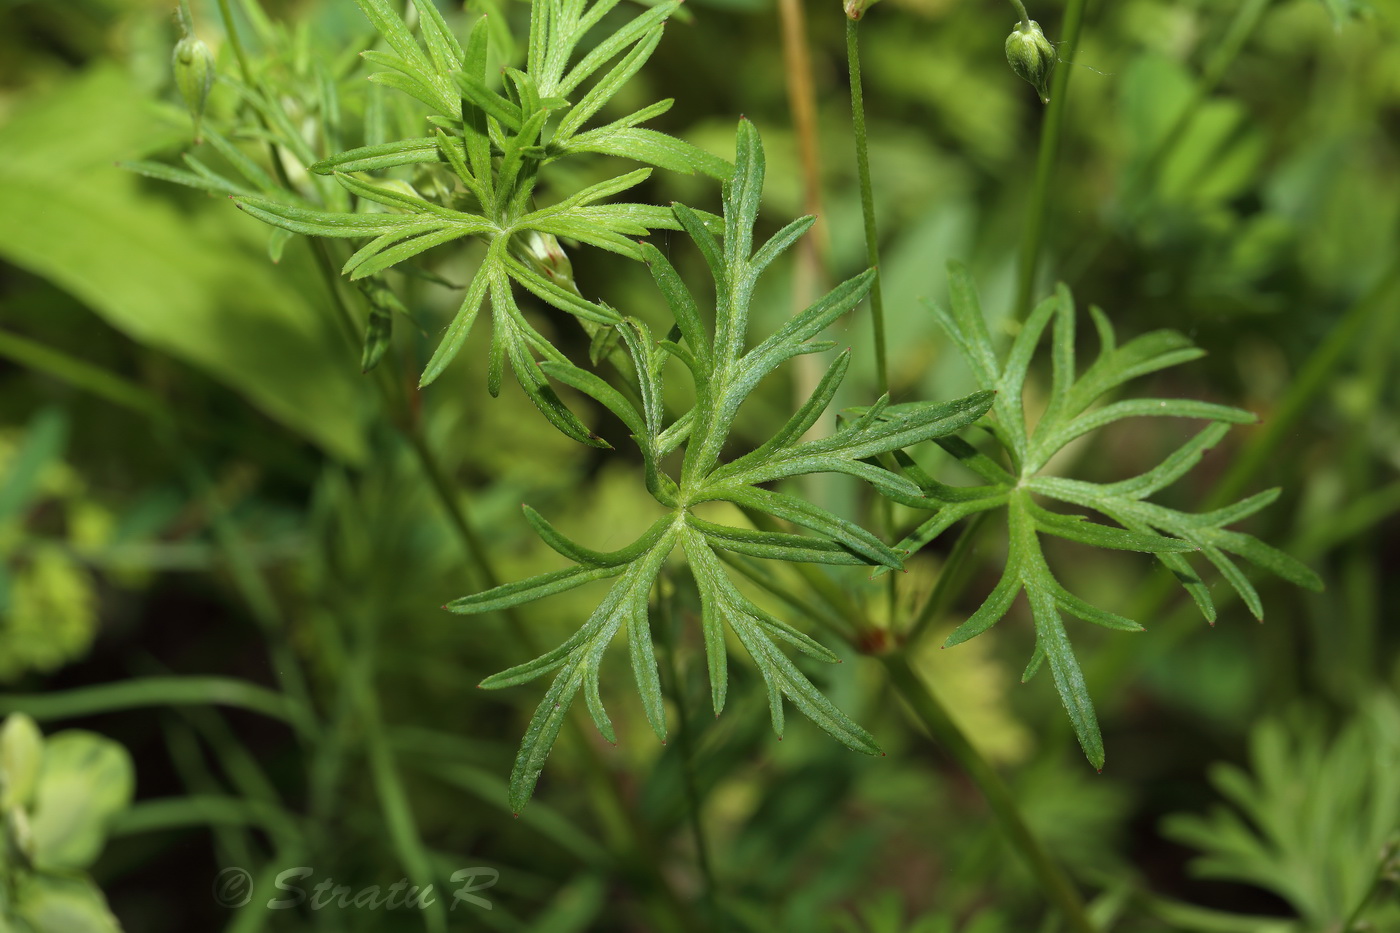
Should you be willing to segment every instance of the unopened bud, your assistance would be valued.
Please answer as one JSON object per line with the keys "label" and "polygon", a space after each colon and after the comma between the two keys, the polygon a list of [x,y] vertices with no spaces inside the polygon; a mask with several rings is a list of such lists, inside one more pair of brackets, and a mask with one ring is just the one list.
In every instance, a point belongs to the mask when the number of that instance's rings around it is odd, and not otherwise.
{"label": "unopened bud", "polygon": [[1008,61],[1015,73],[1035,87],[1042,103],[1049,103],[1049,80],[1056,62],[1055,52],[1038,23],[1032,20],[1022,20],[1006,39],[1005,48]]}
{"label": "unopened bud", "polygon": [[879,0],[843,0],[843,6],[845,14],[849,20],[860,20],[863,16],[869,7],[874,5]]}
{"label": "unopened bud", "polygon": [[214,59],[206,44],[195,36],[192,17],[187,0],[180,0],[176,18],[181,36],[174,49],[172,61],[176,84],[193,118],[195,140],[200,142],[200,126],[206,100],[215,76]]}
{"label": "unopened bud", "polygon": [[173,65],[176,84],[193,118],[195,137],[199,139],[201,121],[206,101],[214,79],[215,70],[213,57],[205,42],[188,33],[176,44],[173,56]]}
{"label": "unopened bud", "polygon": [[511,242],[516,255],[548,280],[571,291],[577,292],[570,260],[555,235],[531,230]]}

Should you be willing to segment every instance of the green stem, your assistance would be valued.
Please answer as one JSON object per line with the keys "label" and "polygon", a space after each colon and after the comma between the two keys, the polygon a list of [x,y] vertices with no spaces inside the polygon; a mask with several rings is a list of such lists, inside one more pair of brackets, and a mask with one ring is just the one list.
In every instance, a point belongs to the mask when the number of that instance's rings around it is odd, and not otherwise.
{"label": "green stem", "polygon": [[[856,638],[851,642],[880,660],[889,675],[889,683],[901,695],[936,742],[941,744],[980,788],[1013,846],[1023,855],[1048,898],[1062,914],[1071,933],[1095,933],[1078,894],[1030,830],[1018,808],[1012,793],[988,761],[977,751],[911,667],[907,650],[885,653],[874,652],[862,642],[869,627],[862,614],[843,597],[833,601],[831,593],[813,587],[835,610],[839,617],[856,622]],[[967,575],[958,572],[972,551],[981,522],[975,519],[956,543],[933,594],[923,610],[930,618],[955,595],[962,582],[954,582]],[[799,598],[774,587],[760,575],[746,574],[751,580],[820,621],[827,616]],[[795,569],[816,573],[816,568],[799,563]],[[734,566],[743,571],[742,562],[729,561]]]}
{"label": "green stem", "polygon": [[233,51],[245,83],[252,87],[250,66],[232,15],[228,0],[218,0],[219,9],[225,28],[226,37]]}
{"label": "green stem", "polygon": [[[851,108],[866,247],[867,266],[876,271],[870,292],[870,304],[874,344],[876,377],[879,395],[888,395],[890,388],[881,279],[879,269],[879,243],[868,151],[859,47],[859,18],[848,17],[846,21],[846,46],[851,96]],[[892,502],[881,497],[878,509],[884,531],[889,537],[894,538],[894,516]],[[897,578],[890,574],[885,587],[888,619],[892,625],[898,602]]]}
{"label": "green stem", "polygon": [[879,267],[878,240],[868,153],[867,134],[864,109],[858,36],[859,20],[848,18],[846,22],[846,43],[851,95],[851,105],[857,165],[866,243],[867,265],[876,271],[870,294],[874,340],[877,384],[882,395],[889,392],[884,315]]}
{"label": "green stem", "polygon": [[1095,928],[1088,918],[1080,895],[1028,826],[1010,789],[992,766],[972,744],[910,665],[904,652],[898,652],[879,657],[894,687],[926,730],[955,760],[980,789],[1012,845],[1022,856],[1048,898],[1060,914],[1071,933],[1096,933]]}
{"label": "green stem", "polygon": [[1020,18],[1023,29],[1028,31],[1032,28],[1029,16],[1025,6],[1020,0],[1010,0],[1013,6],[1016,10]]}
{"label": "green stem", "polygon": [[[1035,179],[1021,244],[1017,297],[1013,312],[1017,319],[1023,319],[1031,309],[1040,254],[1047,222],[1052,179],[1065,117],[1067,89],[1071,68],[1065,63],[1054,70],[1048,106],[1041,132]],[[1063,22],[1060,46],[1066,56],[1072,59],[1078,44],[1087,0],[1069,0]]]}

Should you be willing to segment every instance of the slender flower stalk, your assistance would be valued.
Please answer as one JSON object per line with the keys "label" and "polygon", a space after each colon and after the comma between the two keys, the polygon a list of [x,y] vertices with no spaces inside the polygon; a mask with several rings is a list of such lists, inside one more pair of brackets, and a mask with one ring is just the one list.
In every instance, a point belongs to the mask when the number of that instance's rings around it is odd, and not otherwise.
{"label": "slender flower stalk", "polygon": [[[1068,82],[1071,68],[1056,68],[1049,89],[1049,100],[1041,132],[1034,183],[1023,231],[1019,267],[1017,296],[1013,311],[1016,319],[1022,319],[1030,312],[1049,209],[1049,198],[1065,115]],[[1062,25],[1060,48],[1065,55],[1072,57],[1078,44],[1087,0],[1069,0]]]}
{"label": "slender flower stalk", "polygon": [[886,393],[889,389],[883,302],[879,271],[878,238],[869,161],[858,38],[859,20],[864,10],[864,5],[854,17],[847,6],[846,40],[854,137],[866,242],[867,264],[876,272],[870,292],[877,384],[880,394]]}

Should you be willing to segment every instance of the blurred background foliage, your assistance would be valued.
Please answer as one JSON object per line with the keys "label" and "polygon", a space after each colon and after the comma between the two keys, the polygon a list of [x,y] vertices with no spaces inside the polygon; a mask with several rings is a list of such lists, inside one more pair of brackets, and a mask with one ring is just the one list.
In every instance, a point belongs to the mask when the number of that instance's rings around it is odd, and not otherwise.
{"label": "blurred background foliage", "polygon": [[[968,781],[910,724],[873,666],[852,657],[828,678],[833,698],[877,734],[889,756],[860,760],[801,722],[775,742],[756,677],[741,671],[724,718],[688,720],[695,767],[653,740],[628,690],[611,699],[620,746],[572,734],[555,751],[535,803],[516,820],[505,807],[505,779],[532,697],[476,691],[477,680],[570,633],[596,596],[582,589],[506,618],[451,618],[437,607],[488,583],[466,557],[411,448],[390,425],[302,239],[281,245],[224,199],[138,177],[113,162],[200,154],[168,68],[177,30],[164,0],[6,0],[0,9],[0,667],[4,708],[101,733],[130,750],[137,794],[89,870],[127,931],[367,929],[634,930],[720,928],[682,905],[703,893],[697,854],[711,863],[728,929],[936,933],[1047,929],[1035,886]],[[1199,506],[1234,463],[1248,462],[1247,492],[1281,484],[1285,497],[1247,529],[1311,563],[1329,585],[1314,597],[1259,579],[1269,620],[1260,627],[1218,587],[1222,621],[1211,631],[1159,588],[1148,557],[1063,547],[1053,554],[1071,590],[1144,621],[1143,636],[1080,634],[1110,756],[1101,776],[1084,765],[1046,680],[1015,686],[1030,635],[1012,626],[918,661],[925,678],[1016,788],[1029,820],[1086,891],[1105,930],[1399,930],[1393,840],[1397,828],[1400,530],[1400,8],[1394,0],[1091,0],[1070,86],[1065,139],[1051,197],[1043,290],[1061,278],[1127,335],[1173,326],[1211,351],[1207,359],[1156,378],[1158,392],[1244,405],[1264,424],[1234,431],[1166,504]],[[948,398],[975,388],[919,299],[942,296],[946,260],[970,262],[994,324],[1008,321],[1043,109],[1001,52],[1015,14],[991,0],[885,0],[861,26],[895,398]],[[517,388],[485,396],[485,347],[477,340],[413,410],[505,580],[559,565],[519,518],[525,500],[593,548],[618,547],[653,517],[628,454],[581,449],[544,424]],[[741,112],[762,128],[770,164],[764,216],[771,229],[807,210],[776,9],[771,0],[691,0],[650,63],[611,107],[676,97],[656,126],[723,156]],[[263,899],[278,871],[303,864],[356,889],[481,865],[499,870],[490,911],[228,911],[210,891],[222,867],[248,868]],[[821,191],[817,278],[830,284],[859,271],[865,258],[849,121],[840,3],[805,5],[816,94]],[[368,91],[357,57],[372,35],[350,0],[265,0],[291,59],[275,79],[289,96],[317,81],[339,81],[349,108]],[[1087,480],[1132,476],[1184,441],[1194,425],[1123,425],[1077,456]],[[643,267],[581,247],[570,255],[582,291],[656,323],[657,295]],[[695,618],[678,613],[671,688],[698,710],[706,693]],[[791,264],[767,284],[754,327],[768,330],[816,286]],[[718,207],[713,183],[657,171],[638,199]],[[453,291],[425,278],[401,280],[415,317],[434,333],[455,306]],[[858,355],[843,400],[868,403],[875,377],[863,317],[842,324]],[[457,27],[485,12],[522,35],[528,7],[514,0],[440,4]],[[998,541],[985,542],[964,599],[938,624],[951,630],[995,581]],[[193,3],[196,26],[225,75],[236,69],[215,1]],[[899,609],[920,604],[946,549],[912,561]],[[420,371],[435,341],[398,327],[395,373]],[[792,403],[777,379],[745,414],[757,436]],[[426,264],[441,280],[463,282],[475,254],[446,248]],[[207,121],[233,120],[237,95],[216,83]],[[584,358],[587,338],[545,315],[557,343]],[[608,176],[602,160],[559,179],[560,191]],[[1037,0],[1030,12],[1056,39],[1062,5]],[[847,509],[852,486],[833,480],[811,494]],[[709,851],[695,853],[688,821],[701,800]],[[497,27],[493,55],[510,62],[519,48]],[[678,248],[672,261],[695,274],[699,257]],[[207,677],[180,694],[168,677]]]}

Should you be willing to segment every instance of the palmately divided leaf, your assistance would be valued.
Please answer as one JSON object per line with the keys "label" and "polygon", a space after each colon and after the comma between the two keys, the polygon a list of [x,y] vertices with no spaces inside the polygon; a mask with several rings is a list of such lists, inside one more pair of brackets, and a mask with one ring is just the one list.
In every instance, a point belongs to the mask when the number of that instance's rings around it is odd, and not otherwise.
{"label": "palmately divided leaf", "polygon": [[[1088,760],[1101,769],[1104,751],[1094,711],[1060,615],[1062,611],[1100,626],[1125,631],[1141,631],[1139,623],[1090,604],[1059,584],[1043,554],[1040,535],[1047,534],[1090,545],[1151,553],[1173,572],[1211,623],[1217,613],[1208,588],[1192,569],[1184,554],[1196,551],[1219,569],[1253,614],[1263,614],[1258,593],[1229,555],[1240,556],[1299,586],[1320,589],[1321,580],[1301,563],[1249,535],[1225,528],[1265,507],[1278,496],[1274,489],[1213,512],[1195,515],[1148,502],[1145,498],[1176,482],[1222,439],[1230,424],[1255,421],[1249,412],[1209,402],[1177,399],[1136,399],[1095,405],[1107,393],[1130,380],[1198,357],[1202,354],[1181,334],[1163,329],[1118,345],[1111,322],[1097,307],[1090,310],[1102,345],[1097,359],[1076,377],[1074,303],[1065,285],[1033,309],[1000,363],[965,266],[950,265],[950,306],[933,308],[935,317],[978,379],[998,391],[981,422],[1005,451],[1011,470],[957,436],[936,437],[938,445],[989,485],[951,488],[935,480],[907,454],[896,450],[892,459],[920,486],[921,498],[878,487],[900,504],[933,512],[895,546],[901,557],[911,555],[960,520],[991,508],[1008,507],[1009,546],[1004,575],[979,609],[949,636],[944,647],[958,644],[986,631],[1008,613],[1020,592],[1026,592],[1037,637],[1026,680],[1048,661],[1057,690]],[[1047,463],[1069,443],[1097,429],[1129,417],[1174,417],[1207,420],[1210,424],[1148,472],[1115,483],[1097,484],[1041,474]],[[1045,410],[1031,428],[1021,401],[1035,351],[1047,329],[1051,332],[1051,384]],[[1096,511],[1117,524],[1110,525],[1042,507],[1033,495]],[[897,418],[904,406],[855,412],[859,425],[874,414],[887,421]]]}
{"label": "palmately divided leaf", "polygon": [[[637,237],[683,226],[671,209],[652,205],[601,203],[647,178],[649,167],[605,180],[537,210],[535,202],[541,171],[557,159],[590,152],[616,155],[687,173],[698,171],[726,180],[734,174],[729,163],[680,140],[638,125],[669,110],[671,100],[658,102],[598,128],[585,128],[653,54],[678,0],[663,2],[641,12],[583,52],[580,44],[618,0],[543,0],[531,4],[528,67],[488,74],[486,18],[478,17],[465,44],[457,39],[434,0],[412,0],[408,18],[389,0],[355,0],[386,47],[365,51],[362,60],[382,68],[369,81],[403,92],[428,106],[433,135],[386,142],[387,126],[379,94],[370,94],[363,124],[363,145],[332,154],[319,153],[276,98],[236,81],[233,86],[266,126],[255,132],[303,163],[313,175],[312,191],[289,193],[238,149],[211,133],[211,142],[250,184],[226,180],[196,162],[189,171],[137,163],[133,169],[170,181],[234,196],[242,210],[282,230],[310,236],[360,239],[342,272],[358,280],[395,268],[413,273],[407,263],[438,247],[466,237],[486,243],[486,257],[468,284],[463,302],[421,377],[420,386],[431,384],[461,349],[482,305],[490,299],[492,327],[487,390],[497,395],[506,365],[549,423],[580,443],[605,447],[557,398],[538,365],[540,359],[562,364],[565,357],[522,317],[511,290],[518,284],[542,301],[581,319],[590,337],[622,317],[579,293],[557,237],[641,260]],[[320,108],[332,146],[341,138],[338,90],[323,80]],[[376,176],[408,165],[422,196],[400,178]],[[537,241],[548,241],[556,253],[537,262],[527,254]],[[280,235],[270,249],[278,256],[288,234]],[[338,185],[321,184],[321,176],[333,176]]]}
{"label": "palmately divided leaf", "polygon": [[[647,595],[675,542],[681,542],[700,597],[700,619],[715,711],[722,709],[728,691],[727,631],[743,644],[763,677],[775,728],[781,737],[787,701],[840,741],[867,754],[879,753],[873,738],[825,698],[779,647],[779,642],[825,662],[839,660],[828,648],[742,596],[715,550],[772,560],[900,568],[900,557],[868,529],[798,497],[760,484],[813,472],[844,472],[886,489],[917,498],[919,486],[869,460],[925,439],[945,437],[985,415],[994,395],[988,391],[946,404],[905,406],[886,418],[886,400],[826,440],[801,440],[827,407],[849,366],[850,352],[839,354],[811,396],[770,441],[727,465],[718,462],[736,414],[763,375],[794,356],[830,346],[814,340],[824,327],[859,303],[873,279],[869,272],[840,285],[755,349],[747,347],[747,322],[758,274],[811,224],[798,220],[751,254],[762,184],[764,152],[756,130],[745,120],[739,126],[735,170],[724,191],[725,214],[719,224],[678,204],[669,217],[692,237],[716,279],[714,314],[707,314],[664,256],[649,244],[631,245],[647,263],[677,323],[660,342],[641,320],[598,307],[592,317],[604,319],[632,363],[633,381],[624,388],[580,367],[535,340],[503,284],[507,276],[525,280],[532,291],[558,288],[496,243],[488,256],[495,359],[503,359],[525,345],[546,357],[542,363],[520,360],[522,384],[530,385],[535,371],[590,396],[620,419],[642,450],[647,488],[668,511],[638,541],[616,552],[599,552],[568,539],[528,506],[525,517],[549,546],[578,565],[451,603],[456,612],[476,612],[512,606],[605,577],[619,577],[583,626],[555,650],[482,681],[485,687],[513,685],[552,672],[555,678],[530,723],[511,779],[511,803],[518,808],[527,801],[569,705],[580,690],[599,730],[612,741],[615,732],[603,705],[597,666],[609,642],[626,624],[632,669],[648,720],[658,735],[665,735],[664,707],[648,618]],[[682,360],[695,378],[694,408],[674,416],[665,406],[663,368],[670,360]],[[709,501],[732,501],[765,528],[718,524],[693,514],[693,507]],[[570,210],[633,212],[650,224],[649,207],[583,204],[584,196]],[[679,481],[661,472],[661,458],[683,447]],[[768,528],[770,517],[809,530],[804,534]],[[544,208],[537,219],[542,226],[570,213]]]}

